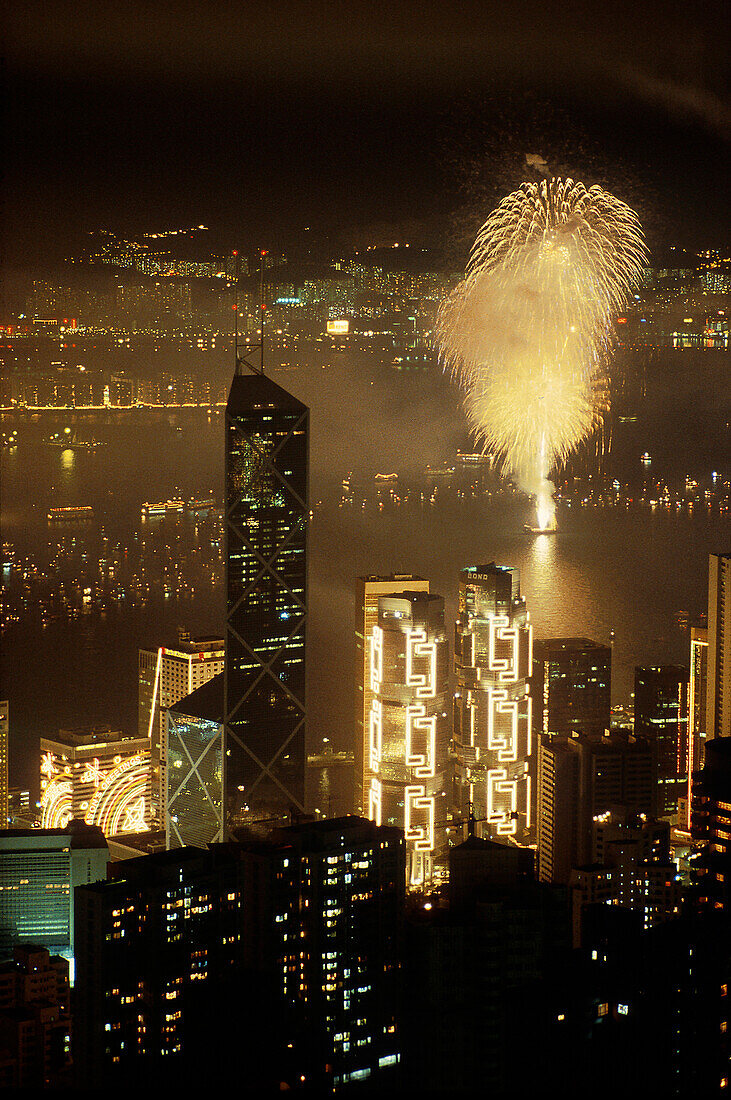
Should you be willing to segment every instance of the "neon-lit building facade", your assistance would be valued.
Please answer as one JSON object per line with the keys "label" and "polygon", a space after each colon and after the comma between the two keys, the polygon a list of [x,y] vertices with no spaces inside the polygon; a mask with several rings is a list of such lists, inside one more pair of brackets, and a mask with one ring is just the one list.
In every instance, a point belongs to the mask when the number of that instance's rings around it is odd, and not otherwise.
{"label": "neon-lit building facade", "polygon": [[383,595],[378,598],[378,618],[371,631],[369,649],[369,684],[371,696],[368,729],[367,775],[368,779],[368,818],[376,823],[403,828],[405,837],[407,883],[417,888],[432,879],[435,860],[444,847],[447,808],[445,772],[447,764],[449,737],[448,702],[448,645],[444,625],[444,602],[440,596],[423,592],[405,592],[399,595]]}
{"label": "neon-lit building facade", "polygon": [[690,657],[688,699],[688,742],[689,766],[687,791],[679,806],[679,825],[690,831],[694,775],[704,764],[706,736],[705,730],[708,650],[708,633],[706,627],[691,627],[690,635]]}
{"label": "neon-lit building facade", "polygon": [[232,827],[256,820],[279,822],[304,809],[306,699],[305,646],[307,616],[308,408],[263,374],[235,374],[226,407],[225,476],[226,599],[224,709],[225,727],[224,782],[227,824]]}
{"label": "neon-lit building facade", "polygon": [[429,581],[416,575],[403,573],[382,576],[372,575],[359,577],[356,582],[355,635],[356,644],[355,693],[355,754],[353,812],[358,815],[368,816],[370,777],[369,723],[373,694],[371,686],[371,664],[370,641],[373,629],[378,623],[379,597],[386,595],[397,595],[404,592],[429,592]]}
{"label": "neon-lit building facade", "polygon": [[528,684],[532,666],[532,629],[525,601],[521,596],[518,570],[490,564],[485,566],[471,566],[461,571],[459,585],[459,612],[455,632],[455,654],[456,688],[454,707],[455,799],[466,817],[472,812],[480,835],[494,839],[511,837],[523,841],[529,838],[531,827],[531,785],[530,776],[532,705]]}
{"label": "neon-lit building facade", "polygon": [[71,819],[83,820],[89,825],[98,825],[106,836],[144,832],[150,829],[150,756],[148,739],[127,739],[121,732],[103,728],[87,730],[63,730],[57,739],[41,738],[41,828],[46,829],[64,829]]}

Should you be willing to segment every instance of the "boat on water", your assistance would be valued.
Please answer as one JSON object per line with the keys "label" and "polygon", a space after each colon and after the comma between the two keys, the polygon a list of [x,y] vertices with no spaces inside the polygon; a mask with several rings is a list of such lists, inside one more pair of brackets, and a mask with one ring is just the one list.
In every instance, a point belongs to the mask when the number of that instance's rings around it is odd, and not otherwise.
{"label": "boat on water", "polygon": [[51,508],[48,513],[47,518],[49,522],[69,522],[88,521],[94,518],[93,508],[90,506],[69,506],[63,507]]}
{"label": "boat on water", "polygon": [[540,535],[545,534],[553,534],[557,533],[557,527],[554,521],[552,525],[545,527],[541,527],[529,524],[528,523],[524,524],[524,530],[531,533]]}
{"label": "boat on water", "polygon": [[182,513],[185,509],[185,502],[181,499],[176,498],[162,502],[152,503],[146,502],[142,505],[141,514],[143,518],[147,518],[171,514]]}
{"label": "boat on water", "polygon": [[191,499],[187,502],[186,507],[187,511],[194,513],[198,513],[207,512],[214,508],[216,503],[214,497],[208,497],[210,498]]}
{"label": "boat on water", "polygon": [[57,433],[42,441],[45,446],[57,448],[63,450],[92,450],[96,448],[106,446],[104,442],[94,439],[79,439],[75,433],[68,428],[61,433]]}

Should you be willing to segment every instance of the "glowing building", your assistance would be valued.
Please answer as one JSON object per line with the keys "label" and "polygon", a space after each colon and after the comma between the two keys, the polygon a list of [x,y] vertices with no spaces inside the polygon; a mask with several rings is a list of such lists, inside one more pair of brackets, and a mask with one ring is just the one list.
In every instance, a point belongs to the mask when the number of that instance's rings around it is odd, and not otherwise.
{"label": "glowing building", "polygon": [[164,711],[224,670],[224,640],[220,638],[206,636],[192,639],[181,633],[177,646],[139,649],[138,738],[148,737],[151,757],[151,819],[162,827],[164,817],[163,794],[166,784],[166,761],[164,727]]}
{"label": "glowing building", "polygon": [[356,616],[355,635],[356,639],[355,753],[354,786],[354,813],[367,815],[370,783],[369,770],[369,729],[371,708],[374,696],[371,686],[371,658],[370,641],[373,629],[378,624],[378,602],[381,595],[397,595],[406,591],[429,593],[429,581],[412,574],[395,574],[388,576],[371,575],[358,578],[356,586]]}
{"label": "glowing building", "polygon": [[167,849],[189,845],[205,848],[208,843],[224,841],[223,800],[223,674],[219,674],[168,709],[165,715],[167,758],[164,816]]}
{"label": "glowing building", "polygon": [[692,791],[695,773],[702,767],[704,761],[706,736],[705,731],[707,683],[708,633],[706,628],[698,627],[691,627],[690,636],[690,660],[688,698],[688,747],[689,761],[688,788],[679,804],[679,824],[686,829],[690,829],[691,823]]}
{"label": "glowing building", "polygon": [[454,750],[456,758],[455,797],[465,816],[472,814],[484,838],[527,840],[531,826],[531,798],[529,768],[532,716],[528,682],[532,664],[532,628],[520,588],[518,570],[489,564],[485,566],[472,566],[460,571],[459,612],[455,632],[456,693],[454,707]]}
{"label": "glowing building", "polygon": [[689,765],[688,718],[688,669],[675,666],[655,667],[639,667],[635,669],[634,729],[636,735],[655,742],[657,749],[658,771],[658,816],[676,821],[679,807],[687,792]]}
{"label": "glowing building", "polygon": [[224,781],[227,823],[231,827],[255,820],[279,822],[304,809],[306,694],[305,675],[305,643],[307,612],[308,430],[309,409],[265,375],[237,373],[233,378],[226,409],[225,473],[226,607],[224,706],[225,730]]}
{"label": "glowing building", "polygon": [[8,774],[9,746],[9,701],[0,701],[0,828],[5,828],[9,823],[9,797]]}
{"label": "glowing building", "polygon": [[443,598],[426,592],[405,591],[398,595],[379,595],[377,617],[369,638],[369,687],[371,696],[367,747],[368,817],[378,824],[402,827],[406,839],[407,881],[411,887],[423,886],[433,875],[435,859],[444,854],[447,818],[446,773],[449,737],[448,704],[448,657]]}
{"label": "glowing building", "polygon": [[148,738],[131,739],[105,725],[99,728],[62,730],[56,739],[42,738],[40,744],[41,827],[45,829],[63,829],[71,819],[83,820],[89,825],[98,825],[106,836],[142,832],[150,829],[150,756]]}
{"label": "glowing building", "polygon": [[75,887],[105,878],[109,856],[107,844],[101,830],[76,821],[68,824],[64,829],[17,829],[0,831],[0,958],[11,956],[16,945],[28,944],[47,948],[52,954],[61,955],[70,962],[72,983],[75,936],[73,900]]}
{"label": "glowing building", "polygon": [[705,732],[707,739],[731,737],[731,553],[709,555],[708,614],[707,637],[708,641]]}

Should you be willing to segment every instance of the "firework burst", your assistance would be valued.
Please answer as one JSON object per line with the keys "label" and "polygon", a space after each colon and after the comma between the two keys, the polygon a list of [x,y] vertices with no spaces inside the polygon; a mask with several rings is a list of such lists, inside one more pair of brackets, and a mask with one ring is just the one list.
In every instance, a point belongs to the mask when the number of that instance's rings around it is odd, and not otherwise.
{"label": "firework burst", "polygon": [[539,528],[554,524],[555,505],[549,473],[600,425],[608,407],[607,380],[615,313],[622,310],[639,277],[647,255],[638,216],[625,204],[596,185],[588,189],[571,179],[553,179],[524,185],[501,201],[478,232],[465,277],[441,306],[437,324],[437,342],[444,365],[456,375],[464,391],[466,411],[474,434],[484,448],[492,451],[521,488],[535,496]]}

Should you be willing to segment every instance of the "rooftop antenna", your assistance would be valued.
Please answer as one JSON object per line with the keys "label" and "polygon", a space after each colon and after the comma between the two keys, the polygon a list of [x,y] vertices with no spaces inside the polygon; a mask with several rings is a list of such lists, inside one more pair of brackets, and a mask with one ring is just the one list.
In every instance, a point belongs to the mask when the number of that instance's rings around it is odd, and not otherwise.
{"label": "rooftop antenna", "polygon": [[255,374],[264,374],[264,352],[265,318],[266,304],[264,300],[264,258],[267,254],[267,250],[260,250],[259,289],[259,330],[253,334],[240,334],[238,322],[239,313],[238,290],[240,271],[240,264],[238,251],[234,251],[235,263],[235,295],[236,299],[233,306],[235,326],[234,341],[235,363],[235,374],[244,374],[246,369]]}

